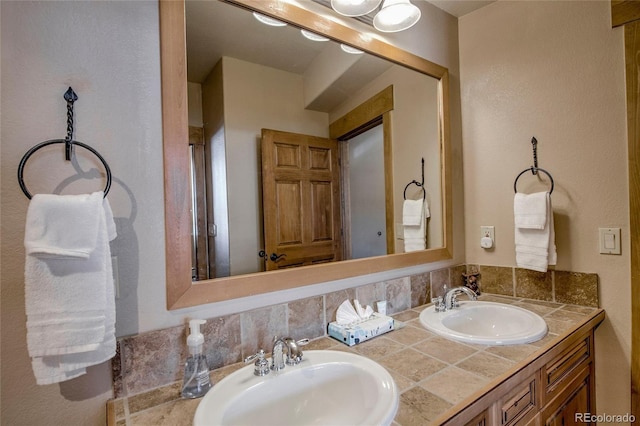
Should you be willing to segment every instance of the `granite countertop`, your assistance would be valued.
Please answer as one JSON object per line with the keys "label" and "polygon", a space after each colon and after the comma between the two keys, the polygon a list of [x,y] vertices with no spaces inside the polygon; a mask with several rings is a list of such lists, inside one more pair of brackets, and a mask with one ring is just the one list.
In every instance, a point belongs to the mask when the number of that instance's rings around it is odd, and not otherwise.
{"label": "granite countertop", "polygon": [[[436,335],[423,328],[418,319],[420,313],[426,306],[418,307],[393,315],[395,319],[404,323],[404,327],[355,346],[350,347],[330,337],[323,337],[312,341],[304,350],[342,350],[362,355],[374,360],[386,368],[392,375],[401,393],[399,409],[393,424],[404,426],[428,424],[448,411],[457,411],[462,408],[455,406],[467,397],[490,386],[508,371],[517,371],[536,352],[542,352],[562,339],[595,316],[602,309],[502,296],[484,295],[480,300],[510,303],[528,309],[541,315],[547,323],[549,332],[544,338],[531,344],[507,346],[490,346],[458,343]],[[170,385],[137,395],[109,401],[110,424],[131,426],[146,425],[191,425],[195,410],[201,399],[190,400],[180,399],[180,381]],[[238,363],[211,371],[211,379],[214,384],[222,378],[245,365]]]}

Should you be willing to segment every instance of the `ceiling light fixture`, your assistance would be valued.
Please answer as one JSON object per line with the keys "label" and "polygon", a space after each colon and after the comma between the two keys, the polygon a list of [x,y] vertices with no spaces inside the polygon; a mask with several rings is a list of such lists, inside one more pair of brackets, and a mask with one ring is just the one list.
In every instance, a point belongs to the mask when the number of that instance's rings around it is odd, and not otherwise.
{"label": "ceiling light fixture", "polygon": [[253,14],[256,19],[264,24],[277,27],[282,27],[287,25],[286,23],[270,17],[260,14],[256,12],[253,12]]}
{"label": "ceiling light fixture", "polygon": [[408,0],[384,0],[381,10],[374,16],[373,24],[376,29],[382,32],[396,32],[405,30],[417,23],[421,16],[420,9]]}
{"label": "ceiling light fixture", "polygon": [[310,40],[315,41],[322,42],[329,41],[329,38],[320,35],[304,29],[300,29],[303,36]]}
{"label": "ceiling light fixture", "polygon": [[344,44],[341,44],[340,46],[343,51],[347,53],[354,54],[361,54],[365,53],[363,51]]}
{"label": "ceiling light fixture", "polygon": [[365,15],[375,10],[383,0],[331,0],[331,7],[337,12],[342,15],[351,17]]}

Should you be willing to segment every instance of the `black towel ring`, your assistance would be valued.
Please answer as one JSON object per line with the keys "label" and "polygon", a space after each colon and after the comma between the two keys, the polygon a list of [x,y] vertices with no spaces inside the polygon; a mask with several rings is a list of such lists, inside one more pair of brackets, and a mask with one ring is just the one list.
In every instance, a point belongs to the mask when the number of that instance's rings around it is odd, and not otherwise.
{"label": "black towel ring", "polygon": [[[18,182],[23,192],[30,200],[32,197],[25,184],[23,178],[23,172],[25,164],[34,152],[46,146],[56,144],[65,144],[68,142],[64,139],[54,139],[39,143],[26,152],[19,163],[18,172]],[[95,149],[90,146],[78,141],[71,141],[71,145],[76,145],[86,149],[93,153],[101,162],[105,169],[107,177],[107,182],[104,191],[104,197],[106,197],[108,192],[109,192],[112,180],[111,170],[105,160]]]}
{"label": "black towel ring", "polygon": [[53,139],[42,142],[36,145],[26,152],[19,163],[18,172],[18,182],[24,194],[31,200],[32,196],[27,189],[23,179],[23,169],[29,157],[36,151],[43,147],[54,144],[65,143],[65,160],[70,161],[73,150],[73,146],[76,145],[86,149],[93,153],[101,162],[106,170],[107,180],[106,186],[104,190],[104,196],[105,198],[111,186],[112,178],[110,168],[102,156],[93,148],[81,142],[73,141],[73,104],[79,98],[70,86],[63,96],[67,103],[67,134],[65,139]]}
{"label": "black towel ring", "polygon": [[514,182],[514,192],[518,194],[517,187],[517,182],[520,177],[525,173],[529,171],[531,171],[531,173],[535,175],[538,171],[542,172],[548,176],[550,180],[551,187],[549,193],[550,194],[553,192],[554,188],[554,181],[550,173],[545,170],[541,168],[537,168],[531,167],[529,168],[524,170],[519,174],[517,176]]}

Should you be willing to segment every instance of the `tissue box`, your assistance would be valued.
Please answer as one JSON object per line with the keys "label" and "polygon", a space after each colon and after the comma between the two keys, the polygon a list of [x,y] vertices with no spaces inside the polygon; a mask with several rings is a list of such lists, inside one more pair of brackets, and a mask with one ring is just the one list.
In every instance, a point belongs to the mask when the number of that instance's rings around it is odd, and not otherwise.
{"label": "tissue box", "polygon": [[374,313],[370,318],[350,324],[339,325],[336,321],[329,323],[328,330],[328,335],[350,346],[356,345],[379,335],[394,330],[394,322],[393,318],[376,313]]}

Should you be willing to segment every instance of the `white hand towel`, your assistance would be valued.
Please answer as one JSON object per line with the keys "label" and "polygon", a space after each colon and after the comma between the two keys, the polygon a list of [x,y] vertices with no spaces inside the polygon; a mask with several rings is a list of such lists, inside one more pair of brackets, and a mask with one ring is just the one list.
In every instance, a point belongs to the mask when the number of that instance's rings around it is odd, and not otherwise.
{"label": "white hand towel", "polygon": [[87,195],[58,196],[52,195],[35,195],[29,205],[25,235],[26,258],[25,265],[25,297],[27,316],[27,344],[38,384],[47,384],[69,379],[83,373],[85,367],[105,361],[115,355],[115,305],[109,241],[115,237],[115,225],[110,207],[102,192]]}
{"label": "white hand towel", "polygon": [[[116,349],[115,328],[115,299],[114,288],[112,284],[106,286],[105,310],[103,320],[104,327],[103,340],[94,350],[60,355],[36,356],[32,358],[32,367],[38,384],[44,385],[72,379],[86,373],[86,367],[104,362],[115,356]],[[113,227],[107,226],[108,234],[110,239],[115,239],[115,225],[109,205],[105,198],[104,205],[105,217],[109,217]],[[111,272],[112,268],[110,254],[106,260],[108,264],[104,271],[109,274],[108,280],[112,281]]]}
{"label": "white hand towel", "polygon": [[419,226],[424,217],[424,208],[425,204],[423,199],[418,200],[404,200],[403,207],[403,225],[408,226]]}
{"label": "white hand towel", "polygon": [[57,258],[69,257],[74,258],[89,258],[90,254],[95,250],[98,236],[98,224],[101,207],[100,192],[89,195],[62,196],[46,194],[37,194],[32,198],[27,212],[25,232],[25,247],[27,255],[33,255],[43,258],[49,256]]}
{"label": "white hand towel", "polygon": [[514,199],[514,215],[516,228],[531,229],[544,229],[546,224],[547,216],[547,192],[539,192],[541,193],[526,194],[516,193]]}
{"label": "white hand towel", "polygon": [[[415,203],[419,203],[423,208],[421,208],[420,219],[416,225],[409,225],[403,223],[404,251],[408,253],[408,252],[424,250],[426,249],[426,221],[428,209],[424,208],[426,204],[425,199],[419,200],[405,200],[405,205],[407,205],[407,201],[413,201],[411,209],[415,209]],[[403,220],[404,222],[404,213],[403,215]]]}
{"label": "white hand towel", "polygon": [[[555,243],[555,238],[552,203],[549,193],[544,193],[545,215],[545,224],[542,229],[515,227],[516,263],[518,267],[529,269],[541,272],[546,272],[549,265],[555,265],[557,260],[557,255]],[[514,212],[516,202],[514,198]],[[530,222],[525,225],[531,226]]]}

